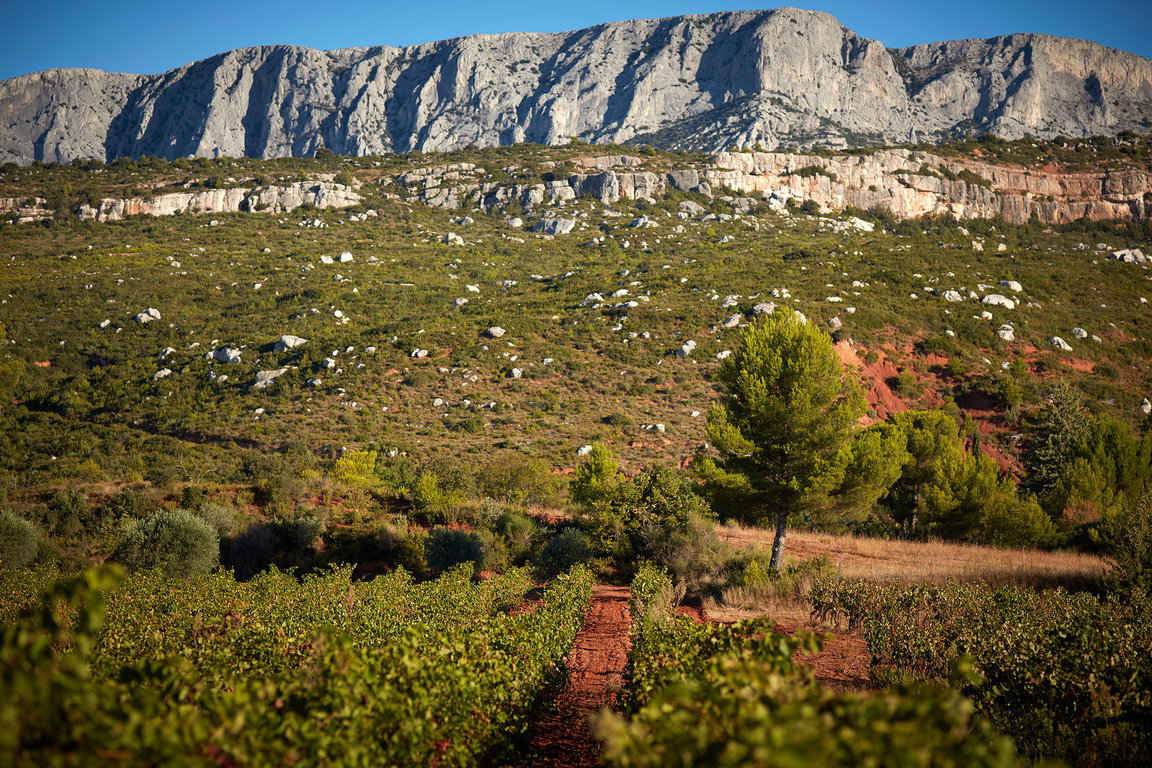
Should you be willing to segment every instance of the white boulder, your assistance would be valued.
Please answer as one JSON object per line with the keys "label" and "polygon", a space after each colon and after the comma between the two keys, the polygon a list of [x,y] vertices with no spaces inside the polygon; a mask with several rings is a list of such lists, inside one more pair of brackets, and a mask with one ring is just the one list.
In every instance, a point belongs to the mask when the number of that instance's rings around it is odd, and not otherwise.
{"label": "white boulder", "polygon": [[260,371],[256,374],[254,385],[255,389],[266,389],[277,378],[287,372],[289,368],[281,368],[279,369]]}
{"label": "white boulder", "polygon": [[284,352],[306,344],[308,340],[291,334],[286,334],[281,336],[279,340],[275,343],[274,348],[275,352]]}

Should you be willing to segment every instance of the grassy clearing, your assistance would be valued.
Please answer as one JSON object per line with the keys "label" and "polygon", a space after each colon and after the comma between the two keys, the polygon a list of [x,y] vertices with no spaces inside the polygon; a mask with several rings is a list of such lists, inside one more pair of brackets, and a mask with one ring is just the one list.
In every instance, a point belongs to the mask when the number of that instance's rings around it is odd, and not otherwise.
{"label": "grassy clearing", "polygon": [[[1094,589],[1111,567],[1109,561],[1092,554],[1063,551],[1016,550],[936,541],[893,540],[807,531],[789,531],[786,550],[792,563],[826,559],[826,571],[840,574],[842,578],[923,583],[982,582],[994,586],[1010,585],[1043,588]],[[812,578],[811,574],[760,590],[738,588],[724,591],[720,598],[705,601],[708,619],[726,621],[767,615],[788,626],[808,626],[810,607],[806,597]],[[716,529],[722,538],[738,549],[771,551],[773,530],[727,524]]]}
{"label": "grassy clearing", "polygon": [[[950,580],[965,582],[984,582],[994,586],[1009,585],[1018,586],[1084,588],[1096,585],[1111,566],[1107,560],[1092,554],[1060,551],[1017,550],[938,541],[893,540],[807,531],[789,531],[786,552],[800,559],[827,557],[835,569],[839,565],[841,576],[846,579],[893,580],[940,583]],[[773,530],[739,526],[723,526],[718,529],[721,536],[739,547],[771,547]]]}

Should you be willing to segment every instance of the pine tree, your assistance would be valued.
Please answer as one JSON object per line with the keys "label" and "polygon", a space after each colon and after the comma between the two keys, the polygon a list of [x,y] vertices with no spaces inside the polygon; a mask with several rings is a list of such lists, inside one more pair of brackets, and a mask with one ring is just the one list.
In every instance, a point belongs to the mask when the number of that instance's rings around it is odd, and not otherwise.
{"label": "pine tree", "polygon": [[782,311],[757,321],[744,331],[739,351],[726,360],[717,377],[726,392],[709,413],[709,436],[721,456],[721,470],[744,475],[760,509],[777,517],[771,564],[773,572],[781,571],[788,518],[795,511],[839,485],[851,457],[851,434],[866,406],[859,382],[845,374],[828,335],[808,324],[801,314]]}

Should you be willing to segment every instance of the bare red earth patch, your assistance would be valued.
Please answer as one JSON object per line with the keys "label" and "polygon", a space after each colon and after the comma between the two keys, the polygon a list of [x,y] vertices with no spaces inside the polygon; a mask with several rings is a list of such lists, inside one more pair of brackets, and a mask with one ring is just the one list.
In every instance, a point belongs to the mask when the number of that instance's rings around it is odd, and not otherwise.
{"label": "bare red earth patch", "polygon": [[550,768],[589,767],[599,765],[600,747],[589,731],[588,716],[606,707],[613,707],[620,687],[630,645],[629,637],[630,619],[627,608],[630,592],[628,587],[598,585],[593,588],[592,602],[583,627],[577,636],[568,660],[569,681],[552,706],[534,723],[524,765]]}

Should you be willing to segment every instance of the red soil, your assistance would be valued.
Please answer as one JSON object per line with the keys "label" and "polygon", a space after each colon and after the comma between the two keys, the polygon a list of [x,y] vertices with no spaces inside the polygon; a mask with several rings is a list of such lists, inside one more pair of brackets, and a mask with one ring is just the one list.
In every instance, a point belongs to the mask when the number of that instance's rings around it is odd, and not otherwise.
{"label": "red soil", "polygon": [[550,709],[533,726],[526,765],[563,768],[599,765],[599,746],[592,736],[588,726],[588,716],[614,704],[620,686],[630,644],[629,639],[630,619],[627,608],[630,591],[627,587],[597,585],[593,591],[592,603],[581,631],[577,636],[568,660],[569,681]]}

